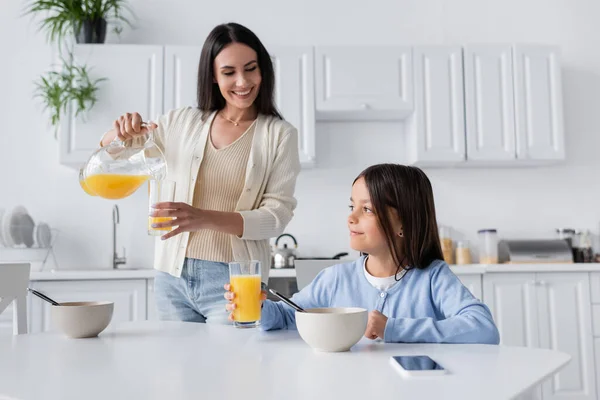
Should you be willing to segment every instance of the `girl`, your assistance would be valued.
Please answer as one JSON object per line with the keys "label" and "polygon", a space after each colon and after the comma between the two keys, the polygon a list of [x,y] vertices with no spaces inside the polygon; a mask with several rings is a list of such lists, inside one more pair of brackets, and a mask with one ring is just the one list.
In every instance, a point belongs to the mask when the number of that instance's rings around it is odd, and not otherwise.
{"label": "girl", "polygon": [[[260,259],[263,268],[262,275],[266,280],[270,266],[270,251],[268,239],[281,234],[291,219],[297,202],[294,196],[296,180],[300,170],[297,130],[284,120],[276,109],[273,98],[275,79],[271,58],[259,39],[246,27],[231,22],[215,27],[205,41],[200,57],[198,73],[198,108],[188,107],[170,111],[152,126],[155,140],[164,152],[168,166],[168,179],[176,181],[175,203],[158,203],[154,217],[175,217],[172,221],[155,224],[154,227],[177,227],[157,242],[155,254],[155,294],[159,318],[165,320],[228,323],[224,311],[223,286],[229,279],[228,262],[232,260]],[[148,131],[141,127],[142,117],[139,113],[128,113],[115,120],[113,129],[104,135],[100,145],[107,145],[117,136],[123,140],[144,140]]]}
{"label": "girl", "polygon": [[[370,310],[365,336],[371,339],[380,338],[387,342],[479,343],[499,344],[499,334],[488,308],[474,297],[461,283],[443,260],[438,233],[432,188],[427,176],[418,168],[391,164],[381,164],[366,168],[353,183],[350,210],[348,221],[351,248],[366,254],[354,262],[336,265],[321,271],[311,284],[291,298],[302,308],[329,307],[360,307]],[[263,304],[261,324],[263,330],[295,328],[295,310],[283,303],[266,300]],[[234,308],[232,292],[226,292],[225,296],[230,302],[225,308],[230,311]]]}

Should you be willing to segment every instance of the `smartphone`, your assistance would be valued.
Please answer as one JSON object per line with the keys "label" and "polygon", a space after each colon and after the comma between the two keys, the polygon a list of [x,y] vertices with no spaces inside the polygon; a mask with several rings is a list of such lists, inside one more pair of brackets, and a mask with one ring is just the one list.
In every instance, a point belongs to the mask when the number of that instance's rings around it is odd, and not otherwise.
{"label": "smartphone", "polygon": [[390,357],[390,362],[395,369],[404,377],[408,378],[417,377],[423,377],[440,376],[446,374],[447,370],[437,362],[426,355],[418,355],[414,356],[394,356]]}

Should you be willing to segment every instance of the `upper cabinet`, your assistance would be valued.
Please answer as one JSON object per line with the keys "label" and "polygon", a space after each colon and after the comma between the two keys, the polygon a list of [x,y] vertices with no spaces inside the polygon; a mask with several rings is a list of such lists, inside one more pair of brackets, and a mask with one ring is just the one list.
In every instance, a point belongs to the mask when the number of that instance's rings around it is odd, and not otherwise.
{"label": "upper cabinet", "polygon": [[559,49],[552,46],[516,45],[513,50],[516,116],[517,150],[517,158],[523,160],[560,160],[565,159],[562,90],[562,86]]}
{"label": "upper cabinet", "polygon": [[78,167],[87,160],[93,151],[98,148],[102,134],[111,129],[114,121],[121,115],[128,112],[140,112],[146,119],[154,119],[162,113],[163,93],[163,47],[142,45],[84,45],[74,47],[74,62],[82,62],[89,66],[90,78],[107,77],[106,81],[100,82],[97,94],[97,102],[91,110],[75,118],[71,107],[61,122],[60,131],[60,159],[62,164]]}
{"label": "upper cabinet", "polygon": [[465,101],[466,133],[467,155],[469,160],[515,160],[516,154],[515,117],[513,75],[512,50],[511,46],[493,45],[477,46],[465,46],[464,51]]}
{"label": "upper cabinet", "polygon": [[[477,45],[393,46],[268,46],[276,75],[274,98],[277,107],[285,119],[298,128],[298,142],[301,165],[306,168],[315,165],[315,127],[318,120],[354,121],[399,121],[404,123],[406,144],[404,151],[408,163],[426,166],[491,166],[538,165],[557,162],[565,158],[560,58],[558,47],[542,45]],[[137,111],[149,120],[176,107],[197,106],[197,80],[201,46],[97,45],[77,45],[74,57],[90,66],[92,77],[108,77],[107,81],[101,83],[97,103],[91,111],[75,119],[70,109],[61,124],[60,149],[61,163],[78,168],[97,147],[101,135],[112,126],[113,120],[123,113]]]}
{"label": "upper cabinet", "polygon": [[278,108],[284,118],[297,128],[298,132],[300,163],[306,167],[313,166],[315,162],[315,114],[314,81],[314,57],[313,48],[309,46],[268,46],[271,55],[274,68],[276,85],[275,90],[275,101]]}
{"label": "upper cabinet", "polygon": [[[532,45],[469,45],[464,47],[444,46],[433,49],[414,49],[415,109],[407,124],[407,138],[409,145],[409,161],[418,165],[437,166],[459,165],[466,166],[537,165],[559,161],[565,159],[561,79],[559,55],[557,47]],[[464,88],[453,84],[461,80],[460,75],[464,75]],[[461,66],[457,57],[463,58]]]}
{"label": "upper cabinet", "polygon": [[414,70],[414,91],[415,97],[414,112],[409,118],[406,125],[407,155],[410,162],[422,165],[453,164],[465,161],[465,139],[462,52],[461,46],[424,46],[413,48]]}
{"label": "upper cabinet", "polygon": [[393,46],[320,46],[315,49],[316,57],[315,67],[316,73],[316,116],[318,120],[398,120],[404,118],[412,112],[413,102],[412,51],[411,47]]}

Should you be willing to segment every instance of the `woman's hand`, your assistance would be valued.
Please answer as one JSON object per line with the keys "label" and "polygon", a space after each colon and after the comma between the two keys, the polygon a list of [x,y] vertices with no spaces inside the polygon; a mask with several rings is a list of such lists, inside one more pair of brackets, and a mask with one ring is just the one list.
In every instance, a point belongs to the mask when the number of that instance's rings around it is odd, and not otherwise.
{"label": "woman's hand", "polygon": [[[234,293],[230,291],[231,287],[229,283],[224,285],[225,292],[224,297],[229,301],[226,305],[226,311],[229,312],[229,317],[228,317],[230,321],[234,321],[233,312],[236,307],[236,303],[235,305],[234,300],[235,295]],[[261,290],[261,306],[263,301],[267,299],[267,294],[265,290]]]}
{"label": "woman's hand", "polygon": [[113,122],[113,129],[108,132],[102,139],[102,145],[104,146],[108,144],[117,137],[121,140],[124,141],[147,134],[149,131],[157,128],[156,123],[151,123],[149,127],[142,126],[142,118],[140,114],[136,112],[132,113],[128,113],[121,115],[118,119]]}
{"label": "woman's hand", "polygon": [[162,236],[161,239],[165,240],[184,232],[192,232],[205,228],[207,218],[206,211],[202,210],[181,202],[163,202],[153,205],[154,211],[150,217],[168,217],[173,219],[163,222],[151,224],[153,228],[173,227],[177,225],[177,228]]}

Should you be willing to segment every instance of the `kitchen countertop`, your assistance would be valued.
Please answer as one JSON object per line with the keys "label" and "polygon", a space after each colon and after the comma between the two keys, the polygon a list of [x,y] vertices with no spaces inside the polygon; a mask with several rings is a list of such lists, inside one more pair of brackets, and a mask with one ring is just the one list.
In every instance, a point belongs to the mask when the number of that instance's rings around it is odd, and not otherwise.
{"label": "kitchen countertop", "polygon": [[[489,264],[451,265],[451,270],[458,275],[462,275],[509,272],[600,272],[600,263],[575,263],[573,264]],[[36,272],[32,271],[30,280],[35,281],[74,280],[101,280],[124,279],[153,279],[155,275],[155,270],[151,269],[130,269],[125,268],[114,270],[110,269],[72,270],[64,270]],[[295,269],[270,269],[270,278],[292,278],[296,276]]]}

